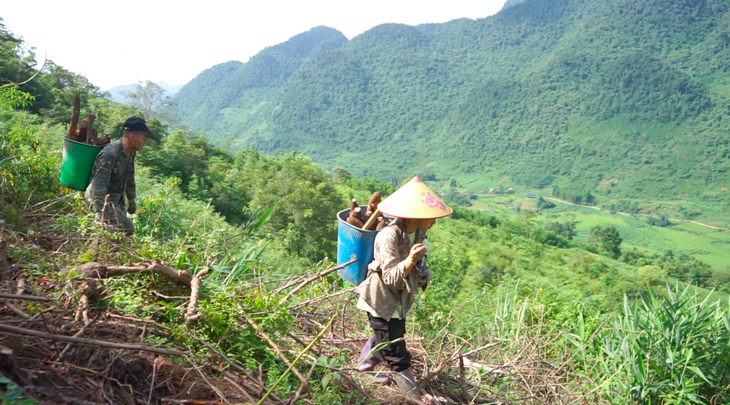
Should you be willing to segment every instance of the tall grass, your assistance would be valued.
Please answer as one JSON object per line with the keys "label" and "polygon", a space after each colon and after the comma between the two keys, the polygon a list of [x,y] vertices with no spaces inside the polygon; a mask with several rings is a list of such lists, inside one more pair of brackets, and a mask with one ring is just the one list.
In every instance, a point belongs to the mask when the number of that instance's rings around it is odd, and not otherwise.
{"label": "tall grass", "polygon": [[613,333],[604,338],[601,359],[605,387],[609,388],[607,398],[613,403],[668,404],[730,404],[730,310],[719,301],[711,302],[708,294],[704,299],[696,293],[691,294],[688,287],[684,289],[667,287],[668,292],[664,300],[658,300],[650,293],[645,297],[631,303],[626,298],[624,302],[623,314],[615,319]]}

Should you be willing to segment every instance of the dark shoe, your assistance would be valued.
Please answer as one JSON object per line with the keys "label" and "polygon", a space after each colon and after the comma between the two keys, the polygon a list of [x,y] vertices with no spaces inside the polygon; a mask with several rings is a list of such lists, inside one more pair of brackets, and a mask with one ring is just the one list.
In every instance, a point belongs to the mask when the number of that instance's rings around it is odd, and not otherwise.
{"label": "dark shoe", "polygon": [[403,371],[395,374],[395,380],[400,390],[410,397],[414,399],[419,403],[423,403],[417,383],[415,378],[410,368]]}
{"label": "dark shoe", "polygon": [[393,383],[393,381],[387,374],[379,373],[374,376],[373,381],[376,383],[385,385],[389,385]]}

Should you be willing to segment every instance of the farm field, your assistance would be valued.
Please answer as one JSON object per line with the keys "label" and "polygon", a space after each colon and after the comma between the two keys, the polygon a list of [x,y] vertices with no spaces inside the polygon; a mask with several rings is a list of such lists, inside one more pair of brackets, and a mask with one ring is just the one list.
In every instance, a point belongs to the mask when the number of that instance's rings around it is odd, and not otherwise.
{"label": "farm field", "polygon": [[[556,202],[556,207],[539,213],[536,219],[541,222],[572,220],[577,222],[577,238],[584,241],[589,234],[590,228],[596,225],[614,225],[618,230],[623,240],[622,249],[637,249],[653,253],[663,253],[670,250],[676,254],[688,254],[707,263],[716,269],[724,269],[730,267],[730,232],[710,229],[693,223],[672,221],[668,227],[649,226],[643,216],[632,216],[613,213],[582,207],[573,206]],[[537,201],[516,195],[502,195],[500,196],[481,196],[477,198],[471,208],[493,214],[516,215],[519,207],[526,209],[532,208]]]}

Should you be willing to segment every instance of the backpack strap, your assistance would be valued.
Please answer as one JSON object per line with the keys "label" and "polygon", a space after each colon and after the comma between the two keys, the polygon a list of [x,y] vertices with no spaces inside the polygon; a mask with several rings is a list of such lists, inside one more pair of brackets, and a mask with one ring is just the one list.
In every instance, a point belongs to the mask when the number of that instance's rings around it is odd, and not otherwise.
{"label": "backpack strap", "polygon": [[[125,169],[123,181],[123,189],[121,199],[122,197],[122,205],[124,209],[126,198],[126,194],[127,176],[129,172],[130,168],[133,163],[134,157],[137,155],[133,152],[131,156]],[[118,159],[120,153],[123,153],[123,148],[120,141],[120,143],[114,144],[116,152],[115,157],[115,166]]]}

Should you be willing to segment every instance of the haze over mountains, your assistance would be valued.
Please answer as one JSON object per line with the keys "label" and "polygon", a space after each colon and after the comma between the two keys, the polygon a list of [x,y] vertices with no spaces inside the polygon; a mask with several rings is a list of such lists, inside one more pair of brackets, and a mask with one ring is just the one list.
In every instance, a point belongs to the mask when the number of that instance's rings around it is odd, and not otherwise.
{"label": "haze over mountains", "polygon": [[[122,85],[113,87],[107,90],[110,94],[112,99],[119,102],[125,102],[124,92],[130,92],[135,90],[135,84],[129,84],[127,85]],[[166,95],[171,97],[175,95],[185,84],[171,85],[163,81],[155,83],[166,90]]]}
{"label": "haze over mountains", "polygon": [[567,195],[593,194],[606,201],[618,198],[690,199],[730,207],[730,0],[530,0],[509,2],[499,14],[475,21],[466,19],[414,27],[396,24],[382,24],[348,41],[338,30],[320,26],[260,52],[245,64],[233,61],[215,66],[201,73],[175,96],[184,123],[220,144],[231,138],[235,147],[252,146],[263,151],[298,150],[329,168],[339,165],[355,174],[391,179],[416,173],[439,177],[482,176],[537,188],[557,186]]}

